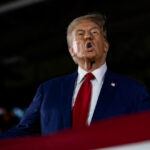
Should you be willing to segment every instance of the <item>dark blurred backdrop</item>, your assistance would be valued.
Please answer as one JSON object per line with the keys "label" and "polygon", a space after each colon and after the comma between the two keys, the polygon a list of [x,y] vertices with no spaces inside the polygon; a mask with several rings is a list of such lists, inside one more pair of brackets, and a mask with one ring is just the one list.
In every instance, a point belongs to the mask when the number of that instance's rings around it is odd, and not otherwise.
{"label": "dark blurred backdrop", "polygon": [[66,29],[71,20],[80,15],[83,15],[89,12],[101,12],[107,16],[108,39],[110,44],[110,48],[107,60],[108,67],[114,72],[133,78],[146,85],[149,91],[150,89],[150,28],[149,30],[150,22],[150,11],[148,2],[144,1],[130,1],[124,0],[116,2],[114,1],[102,0],[96,1],[94,0],[90,1],[74,0],[76,1],[71,0],[67,2],[63,1],[49,0],[1,0],[0,3],[0,66],[0,107],[4,107],[10,109],[14,107],[26,108],[30,104],[39,84],[54,77],[73,72],[76,70],[76,66],[73,62],[68,52],[66,40]]}

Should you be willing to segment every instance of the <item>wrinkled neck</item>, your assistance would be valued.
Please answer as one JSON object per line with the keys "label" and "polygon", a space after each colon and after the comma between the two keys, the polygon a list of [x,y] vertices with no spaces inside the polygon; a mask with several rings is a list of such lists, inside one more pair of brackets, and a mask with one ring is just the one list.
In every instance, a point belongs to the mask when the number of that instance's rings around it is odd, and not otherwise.
{"label": "wrinkled neck", "polygon": [[87,60],[79,63],[78,64],[81,68],[87,72],[91,72],[95,70],[104,64],[106,62],[100,63],[96,63],[96,61],[92,60]]}

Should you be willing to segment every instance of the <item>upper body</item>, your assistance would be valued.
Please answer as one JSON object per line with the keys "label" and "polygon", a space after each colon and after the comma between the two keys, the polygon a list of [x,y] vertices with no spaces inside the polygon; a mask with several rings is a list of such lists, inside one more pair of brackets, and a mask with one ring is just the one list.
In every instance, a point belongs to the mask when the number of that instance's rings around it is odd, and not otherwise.
{"label": "upper body", "polygon": [[[48,134],[57,132],[61,130],[67,129],[72,127],[72,109],[74,108],[74,104],[76,100],[76,96],[86,73],[92,72],[96,77],[92,84],[95,85],[93,89],[94,91],[91,100],[92,100],[91,105],[89,111],[89,116],[87,119],[88,126],[93,122],[108,118],[142,111],[150,109],[150,97],[148,93],[144,87],[140,84],[135,81],[119,75],[113,73],[108,70],[106,66],[106,59],[107,53],[109,49],[109,44],[107,40],[106,31],[104,26],[105,22],[103,15],[92,14],[90,15],[82,16],[72,21],[69,26],[67,32],[67,37],[68,47],[69,51],[75,62],[78,66],[78,73],[76,72],[72,74],[50,80],[40,85],[36,94],[31,104],[27,110],[24,116],[16,128],[13,129],[2,135],[1,137],[9,137],[22,136],[36,134]],[[97,70],[103,70],[101,74],[101,71],[98,71],[101,75],[96,75]],[[96,79],[98,81],[96,84]]]}
{"label": "upper body", "polygon": [[[1,135],[0,136],[1,138],[5,138],[23,136],[27,136],[36,134],[41,135],[51,134],[63,130],[72,128],[72,104],[74,89],[74,87],[78,73],[76,71],[75,73],[57,78],[47,81],[40,85],[32,102],[17,127]],[[120,116],[139,112],[144,111],[150,109],[150,97],[144,86],[131,79],[115,74],[108,70],[107,70],[98,100],[93,113],[90,124],[93,122]]]}

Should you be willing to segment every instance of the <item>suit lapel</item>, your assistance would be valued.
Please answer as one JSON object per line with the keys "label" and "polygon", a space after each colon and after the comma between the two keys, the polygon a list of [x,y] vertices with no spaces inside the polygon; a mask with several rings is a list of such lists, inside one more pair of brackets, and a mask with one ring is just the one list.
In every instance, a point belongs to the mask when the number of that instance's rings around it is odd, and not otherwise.
{"label": "suit lapel", "polygon": [[77,72],[74,73],[67,78],[65,80],[62,87],[62,97],[63,101],[62,103],[63,111],[62,109],[63,116],[64,128],[70,128],[72,124],[72,99],[74,88],[75,83],[77,75]]}
{"label": "suit lapel", "polygon": [[114,95],[114,94],[116,90],[118,85],[116,81],[113,77],[112,73],[109,71],[107,71],[105,77],[103,85],[98,99],[95,110],[93,115],[92,122],[94,121],[101,120],[99,119],[103,118],[103,116],[108,107],[112,102]]}

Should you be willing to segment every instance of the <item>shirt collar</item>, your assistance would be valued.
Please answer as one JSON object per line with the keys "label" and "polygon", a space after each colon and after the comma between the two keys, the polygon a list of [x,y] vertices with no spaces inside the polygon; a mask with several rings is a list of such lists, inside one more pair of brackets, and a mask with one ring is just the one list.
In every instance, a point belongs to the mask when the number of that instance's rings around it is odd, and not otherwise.
{"label": "shirt collar", "polygon": [[[105,62],[103,65],[92,72],[92,73],[95,77],[99,84],[100,82],[101,84],[102,79],[103,80],[105,72],[106,72],[107,68],[107,66]],[[83,80],[85,75],[86,75],[87,72],[80,67],[78,67],[78,71],[77,84],[78,84]]]}

